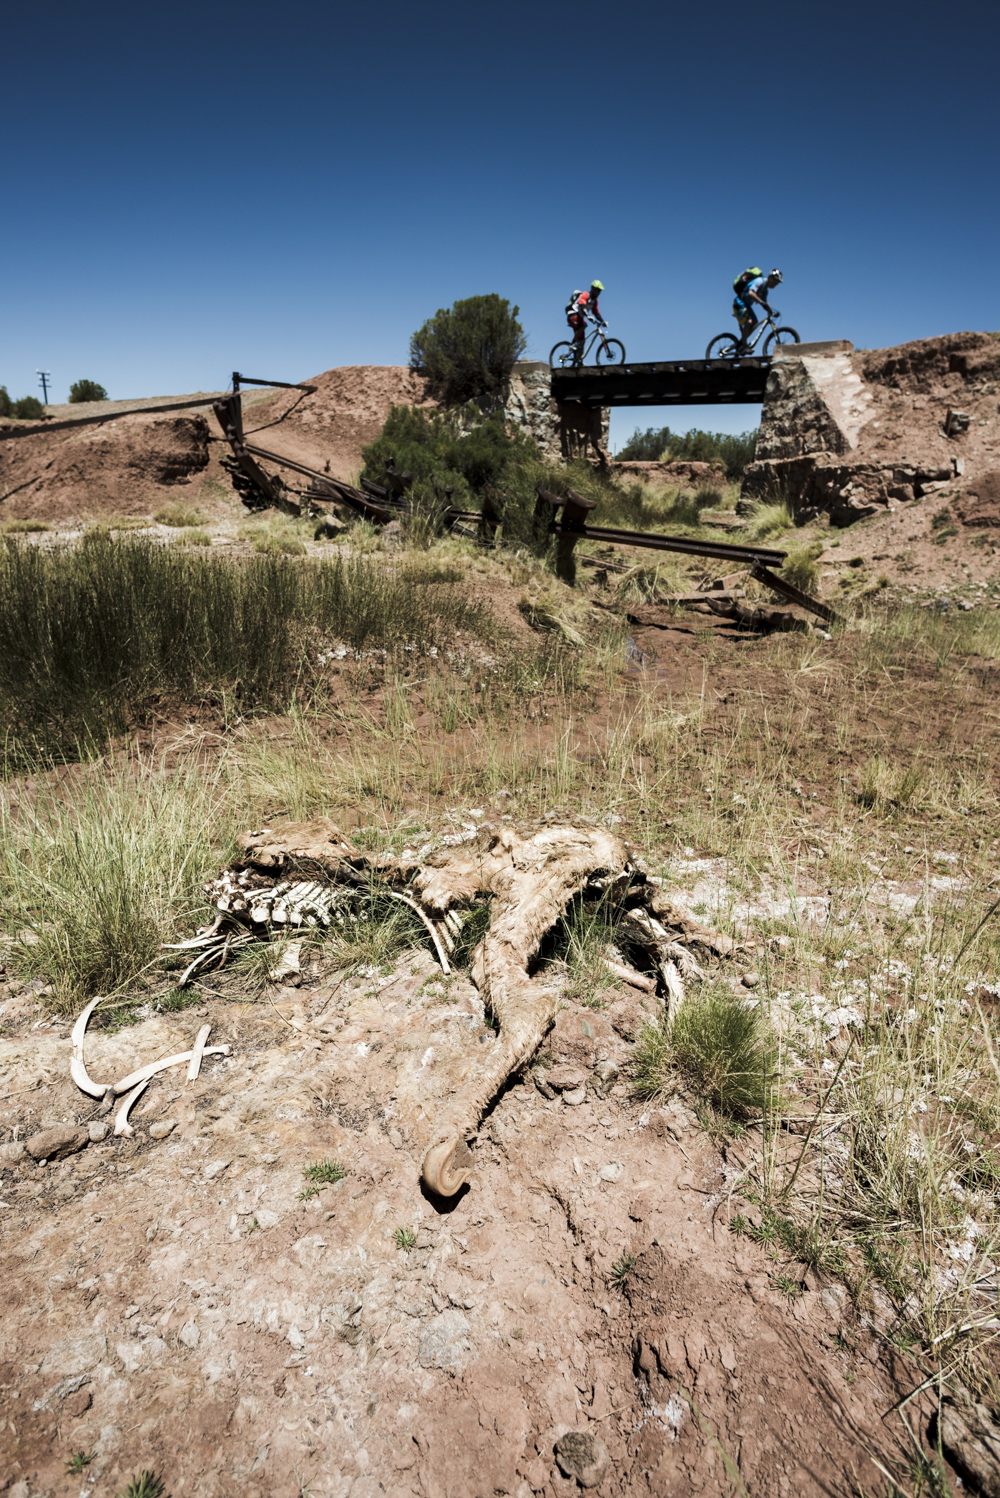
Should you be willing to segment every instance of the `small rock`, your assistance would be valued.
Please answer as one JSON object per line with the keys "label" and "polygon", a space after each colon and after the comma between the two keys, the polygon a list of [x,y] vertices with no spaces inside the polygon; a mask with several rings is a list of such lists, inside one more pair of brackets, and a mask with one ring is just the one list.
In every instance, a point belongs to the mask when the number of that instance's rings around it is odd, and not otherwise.
{"label": "small rock", "polygon": [[619,1071],[614,1062],[609,1059],[605,1059],[597,1064],[589,1085],[594,1092],[601,1098],[606,1097],[613,1087],[618,1079]]}
{"label": "small rock", "polygon": [[74,1394],[68,1397],[63,1403],[62,1410],[64,1417],[72,1419],[80,1418],[92,1405],[92,1391],[88,1388],[81,1388]]}
{"label": "small rock", "polygon": [[599,1168],[598,1174],[600,1180],[612,1183],[616,1183],[621,1179],[624,1173],[624,1166],[619,1162],[610,1162]]}
{"label": "small rock", "polygon": [[932,1432],[932,1439],[939,1433],[943,1451],[965,1483],[985,1498],[1000,1498],[1000,1430],[984,1405],[970,1401],[960,1406],[947,1397],[941,1408],[939,1432]]}
{"label": "small rock", "polygon": [[28,1153],[36,1160],[59,1160],[77,1152],[85,1147],[89,1141],[89,1131],[85,1128],[67,1125],[63,1125],[44,1130],[27,1141],[25,1147]]}
{"label": "small rock", "polygon": [[587,1100],[587,1087],[584,1085],[569,1091],[563,1091],[562,1096],[563,1101],[566,1105],[573,1106],[578,1106]]}
{"label": "small rock", "polygon": [[543,1071],[539,1070],[534,1072],[534,1080],[537,1090],[548,1100],[553,1100],[557,1095],[555,1089],[549,1085],[545,1079],[545,1075]]}
{"label": "small rock", "polygon": [[601,1439],[590,1431],[569,1431],[556,1443],[555,1450],[556,1460],[561,1471],[568,1477],[575,1478],[583,1488],[594,1488],[600,1485],[610,1466],[610,1454]]}
{"label": "small rock", "polygon": [[200,1341],[200,1330],[196,1323],[192,1320],[183,1324],[177,1333],[178,1341],[190,1349],[196,1349]]}
{"label": "small rock", "polygon": [[91,1143],[100,1143],[106,1138],[109,1132],[109,1125],[106,1121],[100,1120],[94,1120],[88,1126],[88,1136]]}
{"label": "small rock", "polygon": [[22,1159],[26,1152],[24,1143],[20,1141],[12,1141],[0,1146],[0,1166],[12,1166],[16,1164]]}
{"label": "small rock", "polygon": [[576,1090],[586,1085],[587,1079],[587,1073],[580,1068],[569,1064],[562,1064],[550,1068],[545,1075],[545,1079],[549,1086],[559,1092]]}
{"label": "small rock", "polygon": [[721,1346],[720,1351],[720,1360],[723,1367],[730,1372],[734,1372],[736,1368],[736,1356],[734,1346],[730,1343],[726,1343]]}
{"label": "small rock", "polygon": [[289,1343],[295,1351],[303,1351],[306,1345],[306,1340],[300,1329],[293,1323],[289,1328],[287,1334],[287,1339]]}
{"label": "small rock", "polygon": [[212,1180],[226,1170],[232,1162],[228,1160],[216,1160],[207,1165],[203,1173],[205,1180]]}
{"label": "small rock", "polygon": [[262,1229],[269,1229],[277,1226],[280,1220],[279,1215],[271,1209],[258,1209],[253,1220],[256,1220],[258,1227]]}
{"label": "small rock", "polygon": [[158,1140],[166,1138],[172,1132],[176,1125],[176,1120],[169,1119],[165,1119],[156,1122],[151,1125],[149,1129],[149,1134],[151,1139]]}
{"label": "small rock", "polygon": [[446,1310],[431,1321],[421,1335],[419,1345],[419,1364],[424,1368],[453,1369],[459,1372],[475,1351],[470,1339],[470,1324],[458,1310]]}
{"label": "small rock", "polygon": [[126,1320],[130,1319],[139,1313],[139,1306],[135,1304],[130,1304],[126,1309],[124,1316]]}
{"label": "small rock", "polygon": [[753,970],[749,970],[742,975],[741,982],[743,986],[748,989],[753,989],[757,987],[759,983],[759,974]]}

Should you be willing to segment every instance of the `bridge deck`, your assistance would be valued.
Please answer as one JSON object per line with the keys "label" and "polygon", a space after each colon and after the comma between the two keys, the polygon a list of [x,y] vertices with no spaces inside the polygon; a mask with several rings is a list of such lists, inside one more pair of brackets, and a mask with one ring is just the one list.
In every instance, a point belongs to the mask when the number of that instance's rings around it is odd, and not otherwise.
{"label": "bridge deck", "polygon": [[757,403],[762,401],[772,360],[763,358],[747,358],[740,360],[694,360],[651,363],[630,363],[609,367],[584,366],[578,369],[552,369],[551,394],[558,401],[593,407]]}

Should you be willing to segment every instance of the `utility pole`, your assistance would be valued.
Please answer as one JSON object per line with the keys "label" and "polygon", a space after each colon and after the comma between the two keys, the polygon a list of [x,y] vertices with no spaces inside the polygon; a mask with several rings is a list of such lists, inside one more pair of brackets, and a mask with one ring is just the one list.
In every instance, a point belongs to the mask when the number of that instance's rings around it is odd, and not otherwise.
{"label": "utility pole", "polygon": [[47,406],[48,402],[47,386],[47,382],[51,375],[48,371],[35,370],[39,377],[39,382],[43,390],[43,404]]}

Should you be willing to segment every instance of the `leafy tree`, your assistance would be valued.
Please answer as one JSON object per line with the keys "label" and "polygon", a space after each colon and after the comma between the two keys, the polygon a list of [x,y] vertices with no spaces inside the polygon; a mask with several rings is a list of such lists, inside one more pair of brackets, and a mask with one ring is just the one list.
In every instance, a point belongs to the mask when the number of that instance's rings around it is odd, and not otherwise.
{"label": "leafy tree", "polygon": [[0,417],[9,417],[13,415],[13,403],[5,386],[0,386]]}
{"label": "leafy tree", "polygon": [[41,402],[35,397],[29,395],[12,403],[12,414],[16,417],[23,419],[38,419],[44,417],[44,409]]}
{"label": "leafy tree", "polygon": [[694,428],[683,434],[674,434],[669,427],[659,428],[648,428],[644,433],[637,429],[618,455],[618,460],[643,461],[688,461],[723,462],[728,478],[734,480],[741,478],[746,467],[753,459],[757,435],[756,429],[739,434],[713,433]]}
{"label": "leafy tree", "polygon": [[514,365],[524,352],[526,345],[524,331],[518,320],[519,308],[495,293],[456,301],[451,308],[441,309],[412,335],[410,346],[410,367],[428,375],[440,390],[445,403],[452,405],[474,400],[490,403],[504,395]]}
{"label": "leafy tree", "polygon": [[97,382],[89,379],[80,379],[70,386],[69,403],[81,403],[106,400],[108,396],[105,388]]}

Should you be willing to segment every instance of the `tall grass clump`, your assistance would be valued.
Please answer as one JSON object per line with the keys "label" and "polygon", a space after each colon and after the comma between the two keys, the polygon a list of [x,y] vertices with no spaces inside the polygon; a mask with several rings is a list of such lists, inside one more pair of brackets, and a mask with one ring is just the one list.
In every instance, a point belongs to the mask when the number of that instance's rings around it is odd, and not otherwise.
{"label": "tall grass clump", "polygon": [[228,850],[224,783],[221,774],[207,776],[199,764],[171,774],[160,763],[102,761],[83,769],[71,796],[41,780],[33,800],[0,798],[0,928],[11,936],[14,963],[26,976],[43,976],[57,991],[50,1007],[72,1009],[91,993],[123,993],[158,961],[160,941],[177,939],[170,934],[201,905],[200,884]]}
{"label": "tall grass clump", "polygon": [[286,706],[310,668],[309,631],[342,640],[357,650],[413,643],[421,647],[461,630],[488,629],[487,612],[453,587],[426,584],[418,574],[365,559],[304,563],[280,556],[256,555],[236,563],[186,549],[166,549],[150,541],[94,533],[74,548],[48,552],[10,542],[0,544],[0,718],[8,764],[30,761],[37,754],[64,756],[131,725],[158,702],[231,699],[243,710]]}
{"label": "tall grass clump", "polygon": [[794,518],[789,502],[784,499],[770,501],[760,501],[754,504],[743,529],[746,536],[752,540],[762,540],[779,535],[794,526]]}
{"label": "tall grass clump", "polygon": [[779,1095],[778,1054],[756,1007],[752,1007],[721,986],[711,985],[687,999],[669,1025],[646,1025],[638,1038],[633,1065],[633,1085],[640,1096],[652,1097],[667,1090],[676,1077],[688,1081],[694,1093],[726,1118],[741,1121],[774,1107]]}

